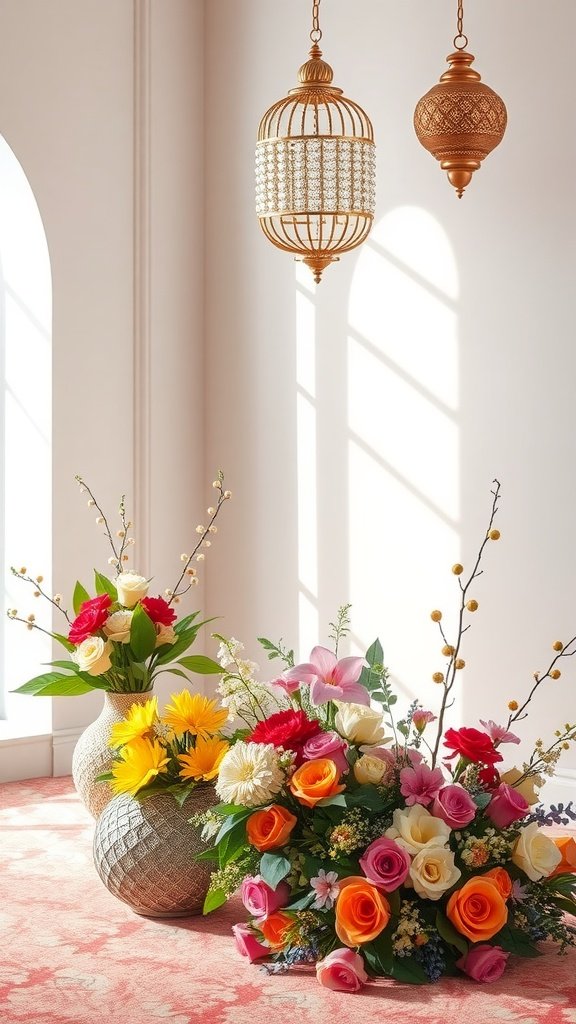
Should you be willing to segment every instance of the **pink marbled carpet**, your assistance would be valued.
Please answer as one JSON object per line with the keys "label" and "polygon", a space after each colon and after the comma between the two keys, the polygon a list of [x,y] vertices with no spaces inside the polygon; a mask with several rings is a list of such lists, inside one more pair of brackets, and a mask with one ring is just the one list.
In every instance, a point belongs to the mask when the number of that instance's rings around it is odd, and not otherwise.
{"label": "pink marbled carpet", "polygon": [[106,1024],[112,1021],[128,1024],[304,1024],[454,1024],[576,1024],[576,954],[559,958],[552,950],[538,960],[513,960],[501,982],[484,987],[463,979],[449,979],[425,988],[386,982],[371,985],[355,996],[338,994],[321,989],[310,971],[270,977],[235,954],[230,926],[245,915],[235,903],[211,917],[159,922],[138,917],[106,891],[93,869],[91,857],[92,820],[80,804],[69,779],[42,779],[0,785],[0,1021],[4,1024]]}

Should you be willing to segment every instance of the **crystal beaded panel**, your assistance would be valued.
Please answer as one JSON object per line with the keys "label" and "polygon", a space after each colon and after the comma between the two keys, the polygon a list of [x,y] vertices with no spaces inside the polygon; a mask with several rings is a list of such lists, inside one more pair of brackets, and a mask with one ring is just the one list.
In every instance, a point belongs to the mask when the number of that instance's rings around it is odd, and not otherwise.
{"label": "crystal beaded panel", "polygon": [[256,213],[261,218],[285,214],[310,213],[357,213],[372,217],[375,209],[375,144],[369,140],[313,137],[302,139],[277,139],[258,142],[256,149]]}

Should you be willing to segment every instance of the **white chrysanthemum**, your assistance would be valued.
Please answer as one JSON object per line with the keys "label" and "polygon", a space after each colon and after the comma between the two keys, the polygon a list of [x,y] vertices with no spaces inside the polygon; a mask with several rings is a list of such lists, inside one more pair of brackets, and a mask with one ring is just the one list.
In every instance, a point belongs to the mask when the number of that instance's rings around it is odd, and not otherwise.
{"label": "white chrysanthemum", "polygon": [[279,765],[277,751],[273,744],[264,744],[239,741],[227,752],[220,764],[216,792],[223,802],[249,807],[266,804],[279,792],[284,782],[284,774]]}

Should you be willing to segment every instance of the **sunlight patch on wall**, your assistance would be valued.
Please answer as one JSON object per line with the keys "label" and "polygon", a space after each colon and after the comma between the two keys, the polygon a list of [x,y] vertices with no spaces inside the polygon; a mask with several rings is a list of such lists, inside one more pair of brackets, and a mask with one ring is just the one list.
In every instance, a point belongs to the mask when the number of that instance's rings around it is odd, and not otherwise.
{"label": "sunlight patch on wall", "polygon": [[296,363],[297,476],[298,498],[298,590],[299,650],[310,650],[317,642],[319,626],[318,619],[318,529],[317,514],[318,494],[316,376],[316,315],[314,301],[314,287],[311,283],[308,269],[298,262],[296,268]]}

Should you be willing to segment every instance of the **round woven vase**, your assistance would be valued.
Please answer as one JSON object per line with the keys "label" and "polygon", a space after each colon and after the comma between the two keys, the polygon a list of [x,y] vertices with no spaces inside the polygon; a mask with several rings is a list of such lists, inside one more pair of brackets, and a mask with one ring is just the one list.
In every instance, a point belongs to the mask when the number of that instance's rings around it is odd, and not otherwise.
{"label": "round woven vase", "polygon": [[189,916],[201,914],[213,867],[207,862],[194,862],[194,855],[206,849],[198,828],[191,825],[188,820],[194,814],[214,806],[218,799],[212,786],[199,786],[180,808],[171,794],[156,794],[139,802],[126,794],[114,797],[103,811],[96,825],[93,850],[95,866],[102,881],[113,895],[129,905],[135,913],[155,918]]}
{"label": "round woven vase", "polygon": [[134,704],[143,704],[152,697],[152,690],[142,693],[105,693],[103,708],[98,718],[86,728],[79,738],[73,754],[72,773],[74,784],[83,802],[93,817],[97,819],[104,808],[115,795],[107,782],[96,782],[97,776],[111,770],[111,751],[109,745],[110,732],[112,725],[123,720],[130,707]]}

